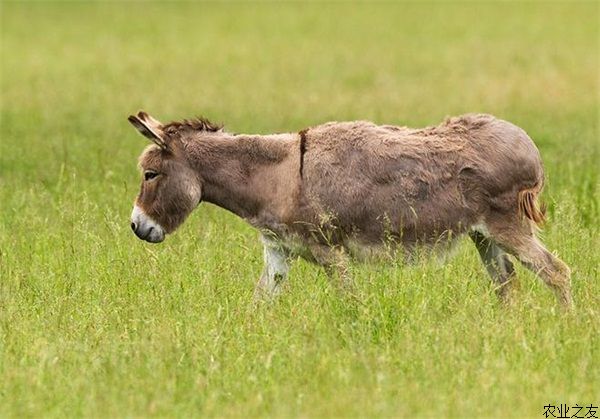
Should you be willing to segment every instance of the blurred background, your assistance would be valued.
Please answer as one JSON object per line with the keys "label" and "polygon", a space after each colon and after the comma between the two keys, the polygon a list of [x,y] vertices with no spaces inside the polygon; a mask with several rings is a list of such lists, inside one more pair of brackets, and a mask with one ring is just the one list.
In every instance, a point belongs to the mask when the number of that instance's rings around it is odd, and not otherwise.
{"label": "blurred background", "polygon": [[[1,2],[0,247],[0,416],[79,415],[333,415],[494,416],[502,405],[502,415],[540,416],[546,403],[597,403],[598,318],[599,210],[600,5],[596,2],[280,3],[103,2]],[[474,251],[465,242],[455,263],[443,268],[430,263],[402,273],[382,266],[354,268],[365,298],[357,308],[337,301],[320,270],[300,262],[291,273],[297,278],[278,306],[257,310],[251,304],[252,285],[261,268],[261,250],[253,230],[227,212],[205,205],[161,247],[141,243],[129,232],[129,213],[140,181],[135,162],[147,142],[128,125],[127,116],[141,108],[163,121],[203,115],[234,132],[257,133],[291,132],[331,120],[367,119],[379,123],[414,126],[437,125],[444,117],[469,112],[488,112],[523,127],[539,146],[547,172],[546,200],[551,216],[543,237],[573,267],[578,315],[566,319],[555,313],[553,297],[525,272],[520,307],[508,315],[496,303]]]}

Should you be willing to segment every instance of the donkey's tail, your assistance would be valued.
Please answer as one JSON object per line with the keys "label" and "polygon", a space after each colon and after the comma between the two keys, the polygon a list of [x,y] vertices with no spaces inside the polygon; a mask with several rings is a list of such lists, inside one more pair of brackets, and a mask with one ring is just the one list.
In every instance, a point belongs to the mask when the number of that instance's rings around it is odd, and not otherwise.
{"label": "donkey's tail", "polygon": [[546,211],[545,205],[539,203],[538,197],[543,187],[543,182],[539,182],[532,188],[521,190],[518,194],[518,208],[520,217],[526,217],[535,223],[539,226],[543,224],[546,219],[545,215]]}

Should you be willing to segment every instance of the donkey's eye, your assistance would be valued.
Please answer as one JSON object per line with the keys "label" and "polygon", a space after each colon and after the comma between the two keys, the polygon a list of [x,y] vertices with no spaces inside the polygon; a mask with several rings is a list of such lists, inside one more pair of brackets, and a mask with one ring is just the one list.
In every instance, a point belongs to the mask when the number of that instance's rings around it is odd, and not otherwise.
{"label": "donkey's eye", "polygon": [[158,173],[153,171],[145,171],[144,173],[144,177],[145,181],[148,181],[158,176]]}

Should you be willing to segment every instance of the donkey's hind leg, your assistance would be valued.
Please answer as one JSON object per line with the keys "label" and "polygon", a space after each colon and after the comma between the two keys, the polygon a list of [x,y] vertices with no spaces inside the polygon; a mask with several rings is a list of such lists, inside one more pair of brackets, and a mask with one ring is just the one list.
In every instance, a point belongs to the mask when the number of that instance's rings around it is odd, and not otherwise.
{"label": "donkey's hind leg", "polygon": [[512,291],[515,288],[517,279],[513,265],[508,256],[494,241],[478,231],[473,230],[469,234],[470,238],[473,240],[483,263],[495,286],[495,290],[498,296],[503,303],[510,303]]}
{"label": "donkey's hind leg", "polygon": [[502,224],[498,223],[494,226],[490,225],[490,231],[494,240],[505,250],[516,257],[524,266],[533,272],[545,282],[555,293],[560,303],[569,309],[573,304],[572,300],[570,278],[570,269],[565,263],[548,251],[535,235],[533,225],[527,220],[520,221],[511,225]]}

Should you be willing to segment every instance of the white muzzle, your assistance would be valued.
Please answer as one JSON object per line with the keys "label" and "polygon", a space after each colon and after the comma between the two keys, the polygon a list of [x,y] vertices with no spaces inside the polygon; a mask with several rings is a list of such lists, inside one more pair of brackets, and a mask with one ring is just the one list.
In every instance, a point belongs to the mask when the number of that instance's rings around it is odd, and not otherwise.
{"label": "white muzzle", "polygon": [[165,237],[164,229],[156,222],[149,217],[135,204],[131,216],[131,227],[137,237],[143,240],[154,243],[158,243],[163,241]]}

